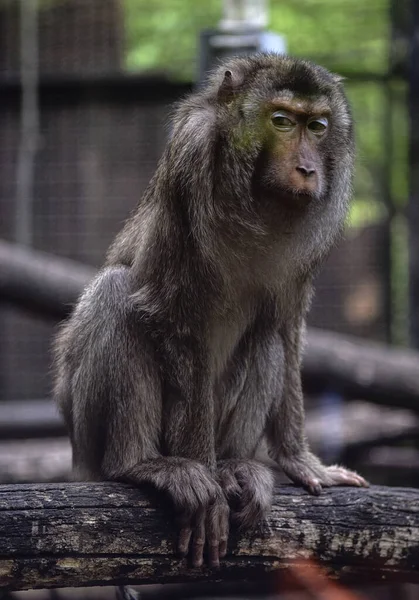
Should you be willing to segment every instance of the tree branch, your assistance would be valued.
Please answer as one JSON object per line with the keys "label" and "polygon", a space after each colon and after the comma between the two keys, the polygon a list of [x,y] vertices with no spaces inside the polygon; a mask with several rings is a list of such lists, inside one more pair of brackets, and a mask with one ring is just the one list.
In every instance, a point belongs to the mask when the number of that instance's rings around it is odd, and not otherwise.
{"label": "tree branch", "polygon": [[233,533],[229,545],[229,552],[219,571],[188,568],[186,561],[176,558],[173,553],[175,535],[172,518],[167,510],[150,503],[142,492],[132,487],[113,483],[75,483],[0,486],[0,586],[12,589],[43,588],[71,586],[128,584],[176,582],[246,580],[281,572],[285,567],[311,559],[319,561],[332,574],[343,579],[396,580],[419,582],[419,490],[396,488],[374,487],[370,489],[338,488],[327,490],[319,497],[312,497],[302,490],[291,486],[282,486],[277,489],[271,516],[264,529],[246,537]]}

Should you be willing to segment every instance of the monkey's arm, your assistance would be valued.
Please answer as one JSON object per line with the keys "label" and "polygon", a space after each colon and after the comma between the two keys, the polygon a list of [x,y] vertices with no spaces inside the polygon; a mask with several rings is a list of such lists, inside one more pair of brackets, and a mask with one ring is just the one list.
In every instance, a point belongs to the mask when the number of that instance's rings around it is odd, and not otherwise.
{"label": "monkey's arm", "polygon": [[198,335],[181,336],[175,333],[167,332],[161,344],[164,355],[169,358],[165,362],[165,372],[167,381],[164,397],[163,416],[164,428],[163,435],[165,450],[170,456],[181,456],[202,462],[213,474],[216,467],[214,425],[214,401],[212,389],[209,379],[207,354],[204,344]]}
{"label": "monkey's arm", "polygon": [[[166,365],[156,352],[143,323],[132,303],[130,269],[125,267],[111,267],[102,271],[85,292],[69,321],[63,327],[56,344],[56,376],[55,397],[69,425],[73,449],[73,461],[78,477],[94,480],[116,480],[139,484],[151,484],[171,499],[179,520],[180,531],[178,547],[182,555],[188,553],[191,537],[192,561],[195,566],[202,564],[204,542],[209,541],[209,563],[216,565],[225,552],[228,527],[228,509],[220,488],[207,467],[213,459],[213,425],[209,427],[207,421],[212,417],[211,404],[204,413],[202,404],[208,397],[199,397],[200,389],[198,380],[186,391],[178,381],[182,393],[174,399],[165,397]],[[190,365],[183,355],[178,355],[185,377]],[[198,406],[192,403],[198,399]]]}
{"label": "monkey's arm", "polygon": [[[215,480],[216,470],[214,424],[214,400],[208,372],[208,361],[205,345],[195,336],[184,339],[175,335],[168,335],[165,344],[165,355],[171,358],[165,366],[166,373],[170,382],[165,391],[163,407],[163,442],[165,454],[189,460],[198,465],[207,473],[213,485],[212,496],[200,504],[196,510],[194,506],[184,503],[179,521],[180,526],[179,547],[181,554],[186,554],[192,534],[192,561],[195,566],[201,566],[203,559],[203,550],[206,543],[210,566],[218,566],[220,558],[226,555],[229,525],[228,521],[229,511],[227,502],[221,488]],[[175,485],[182,487],[182,478],[178,478]],[[192,480],[192,492],[199,491]]]}
{"label": "monkey's arm", "polygon": [[301,377],[301,357],[302,335],[304,327],[304,321],[302,317],[299,323],[291,323],[284,327],[282,335],[284,350],[284,384],[282,397],[277,399],[268,426],[268,441],[272,458],[277,462],[291,480],[305,487],[313,494],[319,494],[322,487],[341,485],[368,486],[367,482],[357,474],[337,465],[326,467],[309,449],[304,430],[305,419]]}

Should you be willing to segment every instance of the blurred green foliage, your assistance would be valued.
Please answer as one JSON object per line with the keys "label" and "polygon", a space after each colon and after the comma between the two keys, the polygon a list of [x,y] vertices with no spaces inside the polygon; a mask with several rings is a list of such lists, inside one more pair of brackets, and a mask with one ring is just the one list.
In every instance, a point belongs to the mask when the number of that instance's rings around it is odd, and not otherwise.
{"label": "blurred green foliage", "polygon": [[[286,37],[289,54],[314,58],[335,70],[348,72],[371,71],[383,74],[387,69],[388,19],[388,0],[288,0],[271,0],[269,29]],[[164,70],[174,77],[189,80],[195,76],[194,63],[197,52],[198,31],[216,26],[222,14],[222,0],[125,0],[127,43],[127,67],[134,70],[155,69]]]}
{"label": "blurred green foliage", "polygon": [[[307,57],[337,72],[344,73],[348,79],[347,88],[357,125],[358,156],[354,203],[350,221],[354,225],[361,225],[382,218],[387,212],[385,190],[390,186],[398,202],[402,203],[406,195],[405,161],[406,145],[404,118],[393,118],[388,109],[389,93],[379,79],[388,69],[390,29],[388,0],[271,0],[269,29],[285,37],[288,52],[293,55]],[[198,37],[201,30],[216,27],[222,15],[222,0],[216,0],[125,0],[125,9],[127,44],[127,69],[132,70],[147,70],[162,71],[175,79],[194,80],[197,72]],[[386,150],[391,144],[395,146],[397,169],[388,170]],[[400,101],[396,112],[399,117],[404,99],[399,90]],[[365,79],[360,83],[355,80],[360,76]],[[370,74],[376,80],[367,81]]]}

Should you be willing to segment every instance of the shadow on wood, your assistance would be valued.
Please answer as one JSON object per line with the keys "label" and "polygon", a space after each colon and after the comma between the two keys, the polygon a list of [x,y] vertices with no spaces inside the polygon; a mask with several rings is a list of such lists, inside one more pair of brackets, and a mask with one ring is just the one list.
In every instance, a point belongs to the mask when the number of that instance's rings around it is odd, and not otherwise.
{"label": "shadow on wood", "polygon": [[0,486],[0,586],[15,589],[174,582],[250,580],[261,579],[292,564],[304,563],[308,559],[320,561],[330,574],[347,581],[397,580],[419,582],[419,490],[398,488],[374,487],[370,489],[338,488],[327,490],[319,497],[312,497],[302,490],[291,486],[277,487],[272,513],[266,525],[250,536],[239,536],[233,532],[229,545],[229,552],[219,571],[188,568],[187,561],[173,556],[174,533],[173,520],[163,508],[155,508],[137,488],[115,483],[74,483],[64,484]]}

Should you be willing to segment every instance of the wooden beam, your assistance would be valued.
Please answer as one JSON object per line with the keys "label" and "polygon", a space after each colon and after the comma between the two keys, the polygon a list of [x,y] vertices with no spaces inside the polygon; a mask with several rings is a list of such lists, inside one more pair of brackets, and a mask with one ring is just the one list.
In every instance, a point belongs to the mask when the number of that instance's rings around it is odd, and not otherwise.
{"label": "wooden beam", "polygon": [[74,261],[42,252],[32,250],[7,242],[0,240],[0,302],[7,302],[19,307],[33,314],[50,319],[62,319],[66,317],[83,289],[94,276],[96,272],[95,268]]}
{"label": "wooden beam", "polygon": [[303,380],[306,390],[312,393],[316,391],[332,391],[341,393],[345,398],[361,399],[378,404],[409,409],[419,413],[419,352],[411,350],[392,347],[340,334],[309,328],[307,332],[307,343],[303,360]]}
{"label": "wooden beam", "polygon": [[398,488],[373,487],[369,489],[334,488],[315,498],[295,486],[281,486],[277,488],[271,515],[263,528],[248,536],[241,536],[233,532],[229,544],[229,553],[218,570],[188,568],[186,559],[178,559],[173,554],[174,532],[172,515],[164,508],[150,504],[145,495],[136,488],[114,483],[74,483],[0,486],[0,587],[12,589],[46,588],[76,586],[205,581],[252,580],[281,572],[286,566],[302,564],[308,559],[319,561],[331,575],[346,580],[393,580],[419,582],[419,490]]}

